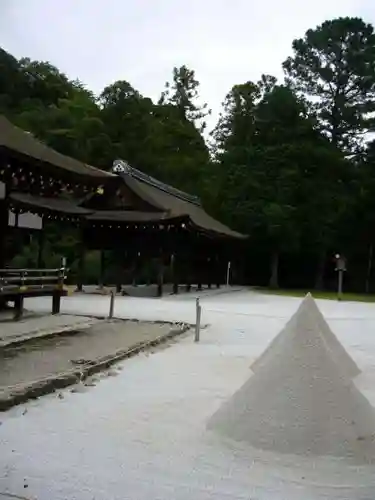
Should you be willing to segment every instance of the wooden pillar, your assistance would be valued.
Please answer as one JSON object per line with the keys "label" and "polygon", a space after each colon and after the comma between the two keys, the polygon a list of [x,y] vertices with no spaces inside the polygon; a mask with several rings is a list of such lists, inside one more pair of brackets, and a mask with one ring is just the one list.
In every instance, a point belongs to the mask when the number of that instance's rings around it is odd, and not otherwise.
{"label": "wooden pillar", "polygon": [[125,258],[125,253],[121,247],[121,251],[116,252],[116,265],[117,269],[116,276],[116,293],[121,293],[122,289],[122,285],[123,273]]}
{"label": "wooden pillar", "polygon": [[[7,237],[9,228],[8,225],[8,221],[9,217],[8,212],[8,206],[6,198],[6,187],[4,183],[0,183],[0,269],[4,269],[6,265],[7,258],[6,254],[7,244]],[[6,304],[6,300],[2,297],[0,299],[0,309],[5,308]]]}
{"label": "wooden pillar", "polygon": [[104,288],[105,268],[105,263],[106,265],[105,256],[105,252],[102,248],[100,251],[100,269],[99,284],[99,288],[102,289]]}
{"label": "wooden pillar", "polygon": [[83,291],[83,283],[85,275],[85,247],[82,238],[82,234],[81,236],[81,241],[79,246],[78,263],[78,269],[77,284],[76,291],[81,292]]}
{"label": "wooden pillar", "polygon": [[175,253],[172,257],[172,261],[173,287],[173,294],[178,294],[179,292],[179,287],[180,263]]}
{"label": "wooden pillar", "polygon": [[215,280],[217,289],[219,289],[221,285],[222,279],[220,272],[221,274],[221,265],[220,258],[217,254],[215,260]]}
{"label": "wooden pillar", "polygon": [[137,251],[135,254],[134,261],[132,281],[132,285],[136,287],[138,284],[138,278],[139,270],[141,266],[141,256],[140,252]]}
{"label": "wooden pillar", "polygon": [[191,290],[191,266],[190,255],[188,254],[185,261],[185,279],[186,285],[185,289],[188,294]]}
{"label": "wooden pillar", "polygon": [[192,280],[191,275],[192,271],[191,260],[191,254],[192,253],[188,252],[185,257],[184,265],[185,269],[185,279],[186,285],[185,289],[188,294],[191,290],[191,282]]}
{"label": "wooden pillar", "polygon": [[198,274],[197,275],[197,291],[202,291],[203,275],[203,265],[202,258],[199,258],[199,256],[196,260],[196,269]]}
{"label": "wooden pillar", "polygon": [[208,289],[211,289],[212,285],[212,275],[213,261],[211,257],[208,257],[206,264],[206,272]]}
{"label": "wooden pillar", "polygon": [[38,248],[37,267],[40,269],[44,267],[45,267],[44,258],[45,235],[44,225],[42,222],[42,227],[38,232]]}
{"label": "wooden pillar", "polygon": [[157,296],[162,298],[163,294],[164,274],[164,265],[163,258],[160,258],[158,265],[158,271],[157,290]]}
{"label": "wooden pillar", "polygon": [[6,253],[6,249],[8,232],[8,208],[5,199],[0,199],[0,268],[2,269],[5,267],[7,259]]}
{"label": "wooden pillar", "polygon": [[197,289],[198,291],[202,291],[202,270],[201,267],[198,271],[199,275],[198,273],[198,278]]}

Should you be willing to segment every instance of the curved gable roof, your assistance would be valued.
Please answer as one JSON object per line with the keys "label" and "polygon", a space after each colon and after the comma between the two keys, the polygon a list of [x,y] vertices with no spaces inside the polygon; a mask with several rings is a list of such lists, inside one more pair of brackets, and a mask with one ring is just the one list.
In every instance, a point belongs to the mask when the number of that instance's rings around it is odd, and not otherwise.
{"label": "curved gable roof", "polygon": [[8,151],[22,156],[30,161],[40,162],[45,168],[49,168],[58,172],[73,175],[80,176],[86,180],[91,181],[104,182],[109,179],[115,177],[114,173],[109,173],[70,157],[64,155],[49,147],[35,137],[30,133],[12,124],[4,115],[0,115],[0,147]]}
{"label": "curved gable roof", "polygon": [[[239,238],[246,238],[247,236],[241,234],[231,229],[215,219],[206,212],[201,205],[198,198],[178,190],[151,177],[123,162],[116,160],[114,169],[132,191],[156,209],[162,211],[167,212],[173,217],[188,216],[193,224],[199,229],[209,232],[214,232],[224,236]],[[122,169],[116,167],[122,166]]]}

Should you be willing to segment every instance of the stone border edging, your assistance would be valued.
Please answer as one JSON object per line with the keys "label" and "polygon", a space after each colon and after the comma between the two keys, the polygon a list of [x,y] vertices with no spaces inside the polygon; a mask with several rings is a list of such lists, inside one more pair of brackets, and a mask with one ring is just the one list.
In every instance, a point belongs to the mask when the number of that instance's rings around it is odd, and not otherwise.
{"label": "stone border edging", "polygon": [[116,353],[99,358],[95,361],[72,371],[67,374],[52,376],[46,379],[27,385],[21,389],[11,392],[8,396],[0,397],[0,412],[4,412],[15,406],[26,402],[31,399],[35,399],[39,397],[53,392],[58,389],[63,389],[107,368],[119,361],[136,355],[142,351],[154,346],[161,344],[188,331],[193,326],[189,324],[183,324],[181,328],[170,329],[171,331],[152,340],[139,343],[127,349],[118,351]]}

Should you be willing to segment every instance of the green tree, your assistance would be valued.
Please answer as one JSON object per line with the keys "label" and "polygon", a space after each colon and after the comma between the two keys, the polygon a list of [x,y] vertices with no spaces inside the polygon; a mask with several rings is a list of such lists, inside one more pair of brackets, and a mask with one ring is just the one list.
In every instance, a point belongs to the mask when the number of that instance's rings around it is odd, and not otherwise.
{"label": "green tree", "polygon": [[355,270],[356,274],[361,276],[365,275],[363,282],[365,291],[369,293],[373,276],[374,266],[373,262],[375,241],[373,228],[375,224],[375,141],[369,141],[366,145],[360,160],[351,161],[351,175],[350,182],[346,183],[349,194],[338,236],[340,244],[351,257],[349,265],[351,270]]}
{"label": "green tree", "polygon": [[125,159],[132,165],[181,189],[196,192],[201,176],[209,157],[207,148],[203,138],[192,121],[181,115],[179,107],[174,103],[155,104],[148,98],[144,97],[126,81],[119,81],[104,89],[100,97],[101,115],[113,145],[114,156]]}
{"label": "green tree", "polygon": [[351,178],[352,167],[349,161],[345,159],[343,153],[335,147],[323,136],[315,131],[315,135],[311,141],[303,143],[305,161],[303,163],[302,173],[296,194],[298,207],[297,222],[301,236],[301,252],[305,253],[310,252],[317,256],[317,265],[315,275],[315,289],[324,289],[324,273],[329,252],[337,249],[339,238],[339,232],[345,215],[349,208],[352,177]]}
{"label": "green tree", "polygon": [[159,100],[159,104],[173,104],[179,111],[181,119],[193,122],[202,133],[205,128],[207,123],[203,120],[212,112],[208,108],[207,102],[201,105],[198,103],[199,99],[199,81],[196,79],[194,70],[191,70],[184,65],[178,68],[174,66],[172,83],[167,82]]}
{"label": "green tree", "polygon": [[18,60],[6,51],[0,48],[0,112],[10,116],[16,111],[21,101],[25,96],[26,81],[24,75],[21,70]]}
{"label": "green tree", "polygon": [[107,168],[111,150],[111,143],[100,115],[100,110],[96,103],[93,95],[77,83],[73,83],[69,93],[71,97],[58,99],[57,103],[44,106],[38,101],[29,101],[29,106],[25,106],[23,111],[18,114],[15,121],[19,126],[33,132],[36,136],[58,151],[88,163],[92,163],[101,168]]}
{"label": "green tree", "polygon": [[239,146],[248,144],[254,133],[255,117],[255,110],[261,94],[258,86],[250,81],[243,84],[235,85],[226,96],[222,105],[223,110],[219,118],[218,123],[211,135],[214,141],[213,148],[214,154],[235,145]]}
{"label": "green tree", "polygon": [[137,90],[133,88],[129,82],[124,80],[115,82],[104,89],[99,98],[99,103],[101,110],[100,115],[112,144],[112,161],[116,158],[121,158],[127,161],[132,165],[138,168],[142,169],[151,174],[153,169],[152,159],[149,153],[150,149],[149,144],[152,131],[152,117],[153,105],[151,99],[143,97]]}
{"label": "green tree", "polygon": [[[252,243],[267,247],[270,254],[270,286],[278,287],[278,267],[280,253],[298,252],[304,234],[315,231],[315,248],[326,243],[328,230],[326,226],[330,224],[335,208],[326,201],[327,193],[333,194],[332,183],[328,183],[327,189],[315,192],[324,183],[327,164],[335,155],[329,151],[333,148],[315,128],[313,120],[307,116],[305,104],[286,86],[273,84],[267,88],[249,82],[241,86],[235,86],[227,97],[225,111],[215,135],[220,141],[217,156],[221,193],[219,197],[222,204],[221,212],[223,217],[227,214],[227,222],[242,231],[251,235]],[[318,217],[312,217],[318,206],[320,211]],[[338,182],[336,177],[331,182]]]}
{"label": "green tree", "polygon": [[273,75],[263,75],[260,80],[256,83],[249,81],[243,84],[234,85],[230,92],[226,96],[222,106],[223,110],[219,117],[218,122],[214,130],[210,134],[213,141],[211,145],[212,154],[215,156],[219,151],[227,148],[232,144],[240,145],[248,143],[253,136],[255,128],[255,111],[257,106],[264,96],[269,93],[275,88],[277,80]]}
{"label": "green tree", "polygon": [[322,128],[335,146],[339,146],[348,152],[355,152],[361,144],[363,135],[373,128],[374,121],[371,114],[375,109],[375,36],[372,24],[365,23],[362,19],[347,17],[326,21],[315,29],[308,30],[303,38],[294,40],[293,45],[294,54],[283,63],[287,81],[296,90],[308,98]]}
{"label": "green tree", "polygon": [[27,98],[33,100],[37,100],[45,106],[52,104],[57,104],[59,99],[65,99],[71,97],[74,92],[75,87],[65,74],[60,72],[56,67],[47,62],[33,61],[28,58],[22,58],[19,62],[20,68],[24,76],[27,85],[26,94]]}
{"label": "green tree", "polygon": [[209,152],[203,137],[192,122],[181,117],[178,108],[172,104],[154,105],[153,114],[153,130],[150,143],[153,160],[155,164],[154,169],[160,179],[181,189],[196,195],[205,196],[205,182],[209,160]]}

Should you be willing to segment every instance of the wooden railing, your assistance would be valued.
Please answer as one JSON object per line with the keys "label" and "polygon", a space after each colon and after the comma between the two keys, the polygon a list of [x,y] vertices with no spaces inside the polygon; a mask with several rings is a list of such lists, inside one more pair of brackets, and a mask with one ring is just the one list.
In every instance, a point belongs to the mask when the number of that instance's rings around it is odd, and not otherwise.
{"label": "wooden railing", "polygon": [[23,291],[50,288],[56,289],[60,287],[62,288],[66,279],[66,275],[67,269],[63,268],[47,269],[0,269],[0,295],[15,291]]}
{"label": "wooden railing", "polygon": [[22,315],[23,309],[23,302],[25,297],[48,296],[52,296],[52,314],[56,314],[60,312],[60,308],[61,296],[64,295],[64,284],[67,277],[67,269],[63,267],[51,269],[11,269],[13,268],[0,269],[0,299],[4,301],[14,301],[15,309],[15,319],[19,319]]}

